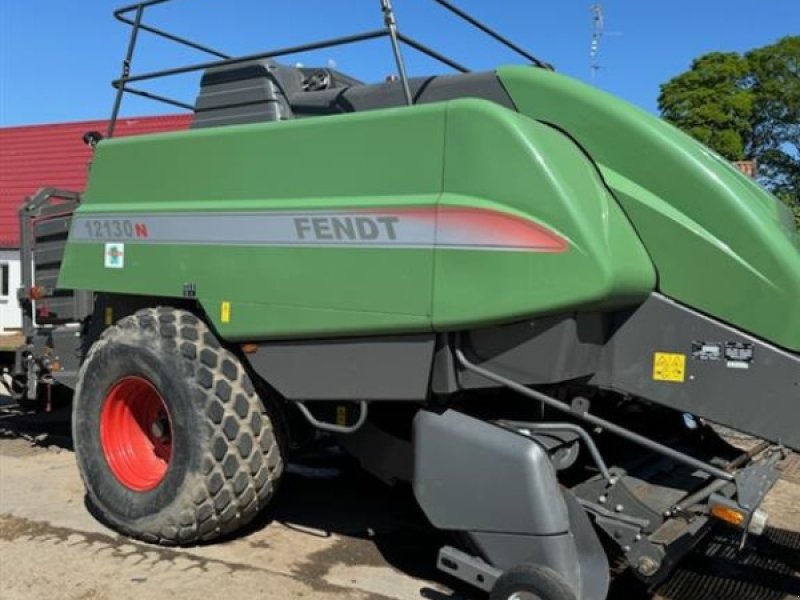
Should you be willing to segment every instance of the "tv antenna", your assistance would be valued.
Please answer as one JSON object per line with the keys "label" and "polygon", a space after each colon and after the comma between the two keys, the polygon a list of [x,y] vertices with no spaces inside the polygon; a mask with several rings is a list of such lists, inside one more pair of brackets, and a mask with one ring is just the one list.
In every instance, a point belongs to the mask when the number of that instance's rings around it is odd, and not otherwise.
{"label": "tv antenna", "polygon": [[596,86],[598,72],[602,68],[600,62],[600,57],[601,40],[606,37],[615,36],[622,36],[623,32],[614,31],[610,32],[605,30],[605,18],[603,8],[599,2],[595,2],[591,7],[593,23],[593,27],[592,40],[590,50],[590,59],[591,81],[592,85]]}
{"label": "tv antenna", "polygon": [[601,40],[604,34],[604,18],[602,6],[599,2],[592,5],[593,23],[593,27],[592,40],[590,50],[590,58],[591,80],[592,85],[596,86],[597,73],[600,69],[599,58]]}

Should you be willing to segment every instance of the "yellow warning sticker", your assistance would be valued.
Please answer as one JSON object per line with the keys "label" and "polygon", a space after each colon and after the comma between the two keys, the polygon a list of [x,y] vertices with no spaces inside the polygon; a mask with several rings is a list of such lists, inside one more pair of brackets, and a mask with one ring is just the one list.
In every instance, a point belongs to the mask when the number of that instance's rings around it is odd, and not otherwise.
{"label": "yellow warning sticker", "polygon": [[686,355],[678,353],[670,353],[654,352],[653,369],[653,380],[659,381],[684,383],[686,374]]}
{"label": "yellow warning sticker", "polygon": [[231,315],[231,305],[229,301],[221,301],[221,307],[220,318],[222,323],[229,323]]}
{"label": "yellow warning sticker", "polygon": [[107,305],[104,312],[104,325],[108,326],[112,325],[114,321],[113,314],[113,307]]}

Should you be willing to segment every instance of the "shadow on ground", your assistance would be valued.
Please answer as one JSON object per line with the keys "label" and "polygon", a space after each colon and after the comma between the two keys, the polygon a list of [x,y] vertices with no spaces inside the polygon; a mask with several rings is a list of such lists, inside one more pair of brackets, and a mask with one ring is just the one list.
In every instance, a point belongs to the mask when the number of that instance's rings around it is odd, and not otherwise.
{"label": "shadow on ground", "polygon": [[274,504],[246,529],[257,530],[274,521],[303,534],[317,536],[337,535],[346,541],[310,558],[305,568],[323,577],[328,568],[336,564],[381,566],[387,564],[410,577],[442,584],[455,591],[446,593],[430,588],[423,590],[423,597],[432,600],[480,598],[471,588],[438,571],[435,566],[438,549],[453,542],[449,535],[435,529],[430,525],[417,505],[409,486],[389,487],[362,471],[356,462],[336,448],[329,448],[304,454],[290,465]]}
{"label": "shadow on ground", "polygon": [[15,403],[10,397],[0,397],[0,440],[9,439],[29,442],[32,449],[38,447],[73,451],[72,438],[70,428],[70,411],[68,406],[62,405],[49,412],[36,412],[24,409]]}

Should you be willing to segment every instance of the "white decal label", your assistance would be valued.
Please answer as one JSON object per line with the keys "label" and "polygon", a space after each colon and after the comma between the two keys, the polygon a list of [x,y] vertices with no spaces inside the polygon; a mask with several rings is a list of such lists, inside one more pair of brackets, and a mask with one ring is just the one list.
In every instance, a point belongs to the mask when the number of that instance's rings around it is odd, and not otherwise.
{"label": "white decal label", "polygon": [[105,243],[104,266],[107,268],[124,268],[124,244],[120,243]]}
{"label": "white decal label", "polygon": [[750,369],[750,364],[746,362],[740,361],[727,361],[726,368],[737,369]]}

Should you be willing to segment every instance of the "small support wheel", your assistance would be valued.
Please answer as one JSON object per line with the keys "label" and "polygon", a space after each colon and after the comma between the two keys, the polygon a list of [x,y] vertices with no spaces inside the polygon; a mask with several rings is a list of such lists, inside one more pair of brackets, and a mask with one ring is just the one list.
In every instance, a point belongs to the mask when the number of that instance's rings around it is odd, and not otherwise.
{"label": "small support wheel", "polygon": [[547,567],[530,564],[521,564],[505,572],[498,579],[490,594],[490,600],[577,600],[577,596],[569,584],[555,571]]}

